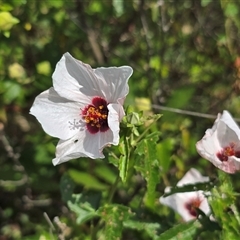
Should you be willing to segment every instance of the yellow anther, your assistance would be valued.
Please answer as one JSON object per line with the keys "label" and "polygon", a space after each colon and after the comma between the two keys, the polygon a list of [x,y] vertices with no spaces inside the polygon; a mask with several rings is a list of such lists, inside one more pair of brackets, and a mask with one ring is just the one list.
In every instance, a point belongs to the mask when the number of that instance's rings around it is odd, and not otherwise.
{"label": "yellow anther", "polygon": [[104,107],[104,105],[101,105],[97,107],[91,106],[89,106],[87,110],[86,108],[85,116],[83,116],[83,118],[87,124],[88,124],[93,127],[101,128],[105,122],[107,118],[107,116],[106,111],[103,111]]}

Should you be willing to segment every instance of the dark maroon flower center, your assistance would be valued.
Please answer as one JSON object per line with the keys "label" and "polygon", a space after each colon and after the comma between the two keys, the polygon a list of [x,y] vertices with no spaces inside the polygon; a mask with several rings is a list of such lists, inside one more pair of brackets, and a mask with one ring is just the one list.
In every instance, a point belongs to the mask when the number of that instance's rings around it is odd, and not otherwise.
{"label": "dark maroon flower center", "polygon": [[88,129],[90,133],[94,134],[100,131],[100,132],[104,132],[108,130],[109,128],[107,120],[108,116],[108,111],[107,104],[106,100],[100,97],[94,97],[92,100],[92,104],[89,105],[82,110],[82,114],[83,118],[86,123],[87,129]]}
{"label": "dark maroon flower center", "polygon": [[240,152],[238,149],[236,152],[235,145],[236,144],[232,143],[230,145],[225,147],[216,154],[219,159],[219,160],[223,162],[228,161],[228,157],[233,156],[237,157],[238,159],[240,156]]}
{"label": "dark maroon flower center", "polygon": [[197,208],[198,210],[200,206],[202,201],[201,200],[198,196],[197,198],[192,199],[188,202],[185,204],[185,208],[187,209],[191,216],[192,215],[193,217],[197,217],[198,213],[197,215]]}

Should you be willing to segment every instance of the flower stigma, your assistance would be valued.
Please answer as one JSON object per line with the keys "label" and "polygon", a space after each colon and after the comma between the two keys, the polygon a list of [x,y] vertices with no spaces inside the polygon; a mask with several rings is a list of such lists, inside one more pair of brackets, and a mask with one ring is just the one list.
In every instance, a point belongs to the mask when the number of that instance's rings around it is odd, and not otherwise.
{"label": "flower stigma", "polygon": [[228,161],[228,157],[233,156],[238,157],[239,159],[240,155],[240,151],[236,151],[235,148],[235,144],[233,143],[232,142],[229,146],[225,147],[216,154],[219,159],[219,160],[223,162]]}
{"label": "flower stigma", "polygon": [[104,132],[108,130],[109,128],[107,120],[108,116],[108,111],[107,104],[106,100],[100,97],[95,97],[92,99],[92,103],[93,104],[89,105],[82,110],[82,114],[83,118],[86,123],[87,128],[90,133],[94,134],[100,131],[100,132]]}
{"label": "flower stigma", "polygon": [[195,209],[199,209],[200,206],[202,201],[199,197],[195,198],[194,198],[190,200],[190,201],[185,204],[185,208],[187,209],[191,216],[192,215],[193,217],[197,217],[198,213],[197,215],[197,210]]}

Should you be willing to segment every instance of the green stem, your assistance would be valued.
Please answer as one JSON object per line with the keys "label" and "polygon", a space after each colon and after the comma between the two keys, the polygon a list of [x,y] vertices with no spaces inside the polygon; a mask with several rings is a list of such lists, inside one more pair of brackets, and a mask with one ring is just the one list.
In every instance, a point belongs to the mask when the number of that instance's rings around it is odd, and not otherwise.
{"label": "green stem", "polygon": [[[115,181],[111,187],[109,195],[107,202],[108,204],[112,202],[113,197],[120,179],[119,175],[117,176]],[[96,240],[97,238],[97,234],[100,229],[103,225],[103,221],[104,220],[100,219],[96,227],[94,229],[92,225],[91,227],[91,238],[92,240]]]}
{"label": "green stem", "polygon": [[144,136],[149,130],[151,127],[154,122],[155,124],[155,121],[154,121],[150,124],[149,125],[137,139],[135,140],[134,145],[135,147],[137,144]]}
{"label": "green stem", "polygon": [[111,203],[112,200],[115,192],[117,188],[117,186],[119,182],[120,178],[119,174],[118,174],[115,180],[115,181],[112,186],[110,190],[110,191],[107,203]]}

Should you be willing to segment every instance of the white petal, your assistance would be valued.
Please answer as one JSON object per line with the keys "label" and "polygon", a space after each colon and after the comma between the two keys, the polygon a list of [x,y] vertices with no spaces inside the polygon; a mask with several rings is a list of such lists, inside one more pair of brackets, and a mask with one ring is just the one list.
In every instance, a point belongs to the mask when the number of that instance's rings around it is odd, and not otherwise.
{"label": "white petal", "polygon": [[221,117],[221,121],[225,123],[229,128],[233,130],[239,138],[240,140],[240,131],[239,127],[234,120],[231,115],[228,111],[224,110],[222,115]]}
{"label": "white petal", "polygon": [[217,131],[216,129],[218,139],[221,146],[223,148],[230,145],[230,143],[234,143],[239,141],[239,137],[235,131],[229,127],[230,126],[225,123],[226,122],[220,121],[217,127]]}
{"label": "white petal", "polygon": [[108,131],[104,132],[99,132],[95,134],[90,133],[86,128],[85,130],[79,131],[75,136],[70,139],[64,141],[60,140],[57,146],[56,151],[56,157],[57,158],[53,159],[53,164],[56,165],[67,161],[75,158],[84,157],[89,157],[93,159],[102,158],[104,158],[104,155],[102,153],[103,148],[107,146],[108,145],[112,144],[116,145],[117,144],[114,140],[113,134],[111,130],[109,129]]}
{"label": "white petal", "polygon": [[[159,199],[161,203],[170,207],[181,215],[184,220],[187,221],[194,219],[195,219],[195,217],[191,215],[187,208],[186,209],[186,204],[190,201],[194,199],[198,199],[202,200],[201,204],[199,208],[206,214],[210,214],[210,208],[208,204],[207,200],[203,193],[203,191],[194,191],[192,192],[176,193],[166,197],[160,197],[160,199]],[[177,184],[177,186],[183,186],[183,185],[195,183],[200,182],[205,182],[209,181],[209,178],[201,175],[201,173],[197,170],[193,168],[191,168],[183,177]],[[170,188],[166,186],[165,190],[165,194],[166,193],[170,192]]]}
{"label": "white petal", "polygon": [[107,89],[104,89],[105,94],[105,98],[106,98],[108,103],[119,103],[123,105],[124,100],[129,91],[128,83],[128,79],[129,79],[133,72],[132,68],[128,66],[122,66],[120,67],[99,68],[98,68],[94,70],[99,80],[104,81],[106,81],[107,85]]}
{"label": "white petal", "polygon": [[119,123],[125,114],[123,108],[120,104],[110,104],[107,106],[109,111],[108,116],[108,125],[110,129],[111,130],[113,135],[113,139],[112,139],[111,143],[115,145],[118,145],[119,141],[119,132],[120,130]]}
{"label": "white petal", "polygon": [[200,182],[207,182],[209,181],[209,177],[202,176],[200,172],[196,169],[195,168],[191,168],[183,177],[177,184],[177,186],[182,186],[186,184],[192,184]]}
{"label": "white petal", "polygon": [[201,211],[202,210],[206,215],[210,215],[211,211],[207,198],[202,194],[202,201],[199,207]]}
{"label": "white petal", "polygon": [[187,201],[193,198],[196,198],[197,196],[196,192],[189,192],[185,193],[177,193],[164,198],[165,197],[162,197],[159,199],[161,203],[171,208],[179,214],[180,214],[185,221],[189,221],[193,219],[195,219],[195,217],[191,215],[187,209],[186,209],[185,205]]}
{"label": "white petal", "polygon": [[64,141],[60,140],[56,148],[56,157],[57,158],[53,159],[53,164],[56,165],[70,160],[73,159],[81,157],[89,157],[94,159],[99,158],[104,158],[104,156],[101,151],[99,141],[100,137],[101,137],[99,133],[95,134],[91,134],[85,129],[86,130],[79,131],[75,136],[70,139]]}
{"label": "white petal", "polygon": [[107,132],[99,132],[95,134],[91,134],[90,132],[86,131],[86,137],[84,143],[84,147],[85,151],[87,151],[89,157],[94,159],[97,158],[104,158],[104,156],[102,153],[103,148],[110,144],[112,144],[113,139],[113,135],[111,131],[109,130],[105,131]]}
{"label": "white petal", "polygon": [[240,163],[236,157],[234,156],[230,156],[226,162],[221,162],[221,165],[216,166],[227,173],[231,173],[231,174],[235,173],[235,172],[240,170]]}
{"label": "white petal", "polygon": [[102,93],[102,89],[107,88],[104,80],[97,78],[95,74],[93,69],[87,64],[85,64],[78,60],[72,57],[69,53],[65,53],[61,59],[57,64],[56,68],[52,76],[54,89],[62,96],[68,99],[75,101],[82,101],[83,96],[89,96],[89,103],[93,96],[105,97],[106,96]]}
{"label": "white petal", "polygon": [[77,104],[59,96],[53,88],[49,88],[51,89],[45,91],[37,96],[30,110],[30,114],[34,115],[38,120],[41,124],[45,132],[54,137],[62,139],[67,139],[75,135],[77,131],[86,124],[81,122],[80,113],[81,105]]}

